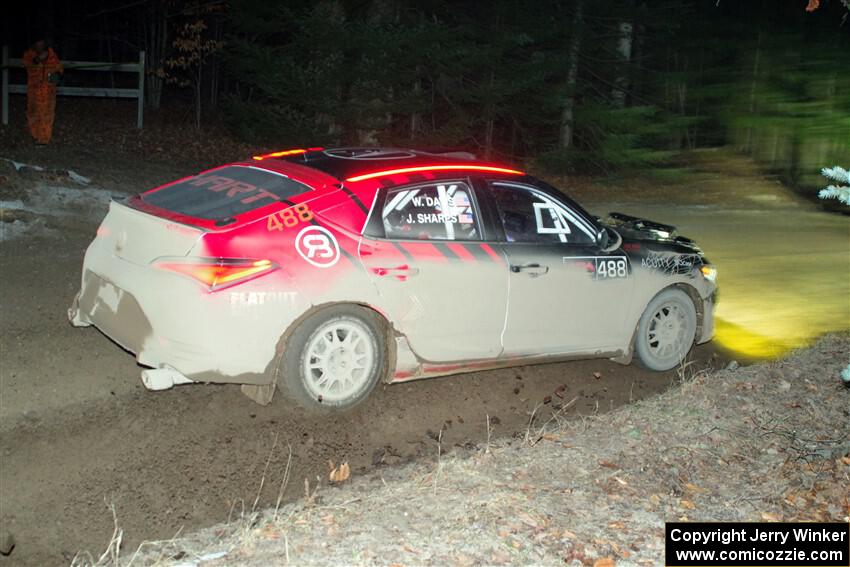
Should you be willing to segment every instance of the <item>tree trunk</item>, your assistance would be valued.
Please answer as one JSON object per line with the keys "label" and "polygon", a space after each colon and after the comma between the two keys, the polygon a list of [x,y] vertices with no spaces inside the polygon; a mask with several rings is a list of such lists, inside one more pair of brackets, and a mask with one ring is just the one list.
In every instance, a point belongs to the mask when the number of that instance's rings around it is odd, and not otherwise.
{"label": "tree trunk", "polygon": [[65,24],[59,47],[59,54],[60,58],[72,59],[81,59],[78,56],[80,52],[79,47],[81,32],[81,22],[82,14],[79,9],[73,9],[76,7],[71,3],[66,3],[64,18]]}
{"label": "tree trunk", "polygon": [[[488,160],[491,158],[492,154],[495,128],[495,103],[491,100],[488,104],[486,114],[487,117],[485,129],[484,158]],[[491,70],[490,77],[490,86],[491,94],[495,79],[495,72]]]}
{"label": "tree trunk", "polygon": [[[220,65],[219,57],[216,52],[212,52],[209,61],[209,93],[208,106],[212,109],[217,108],[218,104]],[[212,25],[212,39],[217,42],[221,41],[222,35],[220,21],[214,18]]]}
{"label": "tree trunk", "polygon": [[582,38],[582,18],[583,0],[576,0],[572,29],[572,36],[570,40],[568,51],[568,68],[565,89],[565,98],[562,110],[559,141],[559,148],[566,149],[572,147],[574,134],[574,119],[575,95]]}
{"label": "tree trunk", "polygon": [[647,6],[645,1],[638,0],[637,5],[635,10],[634,23],[632,34],[632,42],[631,63],[629,66],[629,81],[628,88],[631,93],[640,93],[644,85],[644,81],[648,78],[643,68],[643,63],[648,55],[648,51],[646,47],[646,22],[649,18],[647,14]]}
{"label": "tree trunk", "polygon": [[618,29],[618,34],[617,53],[619,60],[618,68],[612,91],[612,99],[616,107],[621,108],[625,107],[626,98],[629,87],[629,64],[631,60],[634,35],[634,27],[633,22],[619,22]]}
{"label": "tree trunk", "polygon": [[[757,37],[757,43],[753,66],[750,89],[749,112],[751,122],[756,114],[756,92],[759,70],[762,32],[760,30]],[[751,154],[753,149],[753,129],[751,123],[747,128],[745,151]]]}
{"label": "tree trunk", "polygon": [[[420,127],[421,119],[421,115],[418,110],[414,110],[411,114],[410,119],[410,133],[409,138],[411,141],[415,139]],[[422,84],[420,74],[420,66],[417,66],[416,71],[416,78],[414,84],[413,91],[414,97],[418,105],[418,100],[420,99],[422,91]]]}
{"label": "tree trunk", "polygon": [[156,110],[160,109],[164,78],[162,71],[168,44],[168,25],[166,8],[162,0],[154,0],[145,22],[146,70],[145,85],[146,89],[145,102],[149,108]]}
{"label": "tree trunk", "polygon": [[199,61],[197,65],[197,74],[195,78],[195,121],[196,129],[200,132],[201,126],[202,83],[202,61]]}

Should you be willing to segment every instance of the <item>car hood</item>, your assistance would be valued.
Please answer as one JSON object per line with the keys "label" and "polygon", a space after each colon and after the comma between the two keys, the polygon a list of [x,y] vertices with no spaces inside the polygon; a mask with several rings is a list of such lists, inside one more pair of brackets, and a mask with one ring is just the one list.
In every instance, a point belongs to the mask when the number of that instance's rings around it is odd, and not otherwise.
{"label": "car hood", "polygon": [[653,251],[697,255],[702,259],[703,263],[707,263],[702,250],[695,241],[689,238],[679,235],[675,226],[660,223],[653,221],[616,212],[611,212],[606,219],[600,219],[601,223],[616,230],[623,239],[622,248],[628,252]]}

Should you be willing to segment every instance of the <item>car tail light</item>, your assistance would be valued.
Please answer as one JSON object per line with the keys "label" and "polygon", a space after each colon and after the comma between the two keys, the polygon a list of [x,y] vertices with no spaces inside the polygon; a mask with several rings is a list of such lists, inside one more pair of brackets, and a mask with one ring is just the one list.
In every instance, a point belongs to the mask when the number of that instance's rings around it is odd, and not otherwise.
{"label": "car tail light", "polygon": [[206,258],[178,257],[180,258],[159,258],[152,263],[159,268],[168,270],[191,277],[205,286],[211,291],[215,291],[259,277],[279,268],[275,263],[267,259]]}

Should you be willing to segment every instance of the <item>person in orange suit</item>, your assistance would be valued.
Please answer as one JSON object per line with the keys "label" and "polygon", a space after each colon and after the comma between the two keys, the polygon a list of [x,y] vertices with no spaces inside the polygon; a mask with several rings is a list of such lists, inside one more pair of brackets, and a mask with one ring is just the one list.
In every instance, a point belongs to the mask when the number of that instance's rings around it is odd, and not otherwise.
{"label": "person in orange suit", "polygon": [[33,46],[25,52],[22,59],[28,75],[27,86],[27,119],[30,132],[38,145],[46,145],[51,141],[54,118],[57,86],[60,75],[64,70],[59,58],[52,48],[48,47],[45,40],[39,40]]}

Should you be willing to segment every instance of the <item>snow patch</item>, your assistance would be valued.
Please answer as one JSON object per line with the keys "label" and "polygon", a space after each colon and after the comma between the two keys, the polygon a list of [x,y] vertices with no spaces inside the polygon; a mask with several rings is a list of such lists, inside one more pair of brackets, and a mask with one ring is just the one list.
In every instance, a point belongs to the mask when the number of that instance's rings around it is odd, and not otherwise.
{"label": "snow patch", "polygon": [[14,239],[24,235],[28,228],[28,224],[20,220],[16,220],[10,223],[4,222],[0,222],[0,242]]}
{"label": "snow patch", "polygon": [[29,193],[27,202],[20,200],[0,201],[0,209],[21,210],[37,214],[58,216],[73,215],[79,215],[81,212],[103,214],[107,211],[109,202],[114,198],[123,198],[127,194],[118,194],[114,195],[104,190],[94,187],[81,189],[50,185],[38,185]]}
{"label": "snow patch", "polygon": [[11,210],[29,210],[27,205],[20,200],[15,200],[11,201],[0,201],[0,210],[8,209]]}
{"label": "snow patch", "polygon": [[35,171],[42,171],[46,170],[41,166],[37,166],[15,161],[7,158],[0,158],[12,164],[17,173],[22,169],[27,168],[32,169]]}
{"label": "snow patch", "polygon": [[0,242],[5,242],[17,239],[26,236],[51,237],[59,237],[58,231],[47,227],[43,219],[39,218],[31,222],[27,222],[17,219],[12,222],[0,222]]}
{"label": "snow patch", "polygon": [[37,185],[35,189],[31,194],[31,200],[41,212],[59,214],[67,214],[73,212],[66,210],[70,207],[78,209],[90,209],[99,208],[105,211],[113,197],[110,192],[94,187],[80,189],[53,185]]}
{"label": "snow patch", "polygon": [[84,185],[88,185],[91,183],[91,179],[77,173],[72,170],[68,170],[68,174],[71,179],[75,182]]}
{"label": "snow patch", "polygon": [[63,225],[67,224],[68,220],[76,218],[86,222],[97,223],[104,217],[108,210],[109,202],[114,198],[124,198],[125,194],[113,194],[97,187],[74,188],[62,186],[39,184],[29,191],[24,201],[20,199],[4,201],[0,201],[0,218],[3,211],[20,211],[37,217],[33,222],[17,218],[12,222],[0,222],[0,241],[7,241],[26,236],[54,237],[60,235],[57,231],[48,229],[45,221],[53,219],[52,225],[65,218]]}

